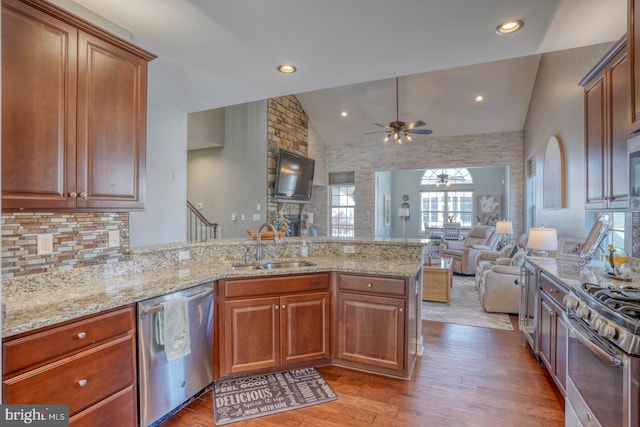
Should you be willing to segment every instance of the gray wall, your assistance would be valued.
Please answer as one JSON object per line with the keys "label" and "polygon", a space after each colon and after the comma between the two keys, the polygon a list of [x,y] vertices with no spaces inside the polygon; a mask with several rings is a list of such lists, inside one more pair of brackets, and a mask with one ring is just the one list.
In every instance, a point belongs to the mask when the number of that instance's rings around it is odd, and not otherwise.
{"label": "gray wall", "polygon": [[[221,234],[223,238],[240,237],[248,237],[245,230],[255,230],[266,220],[267,208],[267,192],[266,188],[267,176],[267,101],[259,101],[225,108],[225,138],[224,147],[200,150],[189,151],[187,157],[187,194],[189,201],[195,205],[199,202],[203,204],[203,213],[210,221],[218,223],[221,228]],[[253,220],[253,214],[259,215],[260,220]],[[231,214],[236,214],[236,221],[231,220]],[[257,204],[261,204],[261,211],[257,210]]]}
{"label": "gray wall", "polygon": [[[149,100],[148,106],[145,211],[130,213],[130,241],[131,247],[145,246],[186,241],[186,168],[187,114]],[[149,72],[153,72],[153,63],[151,63]]]}
{"label": "gray wall", "polygon": [[[560,235],[580,237],[585,236],[592,220],[586,217],[584,206],[586,201],[584,134],[584,90],[577,84],[601,58],[612,44],[603,44],[594,46],[549,53],[542,56],[530,106],[524,129],[524,161],[535,156],[536,161],[536,226],[543,224],[547,227],[557,228]],[[549,138],[555,135],[559,136],[564,147],[566,180],[566,209],[542,209],[544,157],[544,152]]]}

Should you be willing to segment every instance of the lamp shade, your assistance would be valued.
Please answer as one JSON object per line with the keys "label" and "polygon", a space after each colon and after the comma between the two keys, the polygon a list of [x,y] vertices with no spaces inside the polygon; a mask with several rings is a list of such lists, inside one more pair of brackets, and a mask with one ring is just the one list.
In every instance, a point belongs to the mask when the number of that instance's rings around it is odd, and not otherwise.
{"label": "lamp shade", "polygon": [[501,221],[497,221],[496,224],[496,233],[499,234],[508,235],[513,234],[512,222],[507,220],[503,220]]}
{"label": "lamp shade", "polygon": [[410,212],[408,208],[398,208],[398,214],[396,214],[400,217],[408,217],[410,213],[408,212]]}
{"label": "lamp shade", "polygon": [[542,251],[556,251],[558,246],[557,229],[541,227],[542,228],[530,228],[527,243],[527,248]]}

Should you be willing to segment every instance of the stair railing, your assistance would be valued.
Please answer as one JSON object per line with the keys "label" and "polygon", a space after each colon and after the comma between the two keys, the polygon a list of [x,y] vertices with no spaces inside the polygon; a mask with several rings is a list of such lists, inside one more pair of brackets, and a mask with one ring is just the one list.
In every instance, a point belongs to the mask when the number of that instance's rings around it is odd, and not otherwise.
{"label": "stair railing", "polygon": [[188,222],[187,227],[187,241],[202,241],[217,238],[217,223],[211,223],[191,202],[187,201],[187,218]]}

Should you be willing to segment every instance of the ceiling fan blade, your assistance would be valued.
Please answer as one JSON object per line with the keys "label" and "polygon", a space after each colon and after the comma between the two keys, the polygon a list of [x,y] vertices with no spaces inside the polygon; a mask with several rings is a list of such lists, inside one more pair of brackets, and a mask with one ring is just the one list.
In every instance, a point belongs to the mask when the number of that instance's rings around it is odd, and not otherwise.
{"label": "ceiling fan blade", "polygon": [[418,120],[418,121],[411,122],[406,125],[407,130],[411,130],[418,127],[424,126],[426,123]]}
{"label": "ceiling fan blade", "polygon": [[406,131],[411,134],[417,134],[428,135],[432,134],[433,131],[429,129],[413,129]]}
{"label": "ceiling fan blade", "polygon": [[385,128],[386,129],[392,130],[393,128],[390,127],[390,126],[377,123],[373,123],[373,125],[374,125]]}
{"label": "ceiling fan blade", "polygon": [[362,134],[364,135],[371,134],[375,134],[388,133],[387,131],[378,131],[374,132],[368,132]]}

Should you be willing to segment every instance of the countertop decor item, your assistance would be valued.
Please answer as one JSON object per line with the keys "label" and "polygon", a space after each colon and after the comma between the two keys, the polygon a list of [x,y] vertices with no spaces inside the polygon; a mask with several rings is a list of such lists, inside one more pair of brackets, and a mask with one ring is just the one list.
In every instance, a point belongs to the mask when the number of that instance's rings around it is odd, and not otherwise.
{"label": "countertop decor item", "polygon": [[[261,240],[273,240],[274,238],[274,233],[270,231],[263,231],[261,234]],[[257,239],[257,233],[258,232],[254,231],[247,230],[247,232],[252,239],[255,240]],[[281,238],[285,236],[286,232],[285,230],[279,230],[277,234],[279,238]]]}

